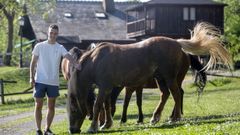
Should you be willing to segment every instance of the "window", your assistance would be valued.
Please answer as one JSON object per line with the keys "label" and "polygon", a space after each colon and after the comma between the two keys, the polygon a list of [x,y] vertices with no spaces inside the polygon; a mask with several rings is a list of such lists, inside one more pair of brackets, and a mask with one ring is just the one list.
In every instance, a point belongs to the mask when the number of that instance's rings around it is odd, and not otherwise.
{"label": "window", "polygon": [[64,16],[67,18],[72,18],[73,17],[72,14],[73,13],[67,12],[63,14],[65,15]]}
{"label": "window", "polygon": [[184,7],[183,10],[183,20],[188,21],[188,20],[192,20],[192,21],[196,20],[196,9],[197,8],[193,7],[188,8],[190,7]]}
{"label": "window", "polygon": [[107,18],[107,15],[103,12],[95,12],[95,17],[103,19]]}
{"label": "window", "polygon": [[191,7],[190,10],[190,20],[196,20],[196,12],[195,8]]}
{"label": "window", "polygon": [[183,10],[183,20],[188,20],[189,18],[189,8],[185,7]]}

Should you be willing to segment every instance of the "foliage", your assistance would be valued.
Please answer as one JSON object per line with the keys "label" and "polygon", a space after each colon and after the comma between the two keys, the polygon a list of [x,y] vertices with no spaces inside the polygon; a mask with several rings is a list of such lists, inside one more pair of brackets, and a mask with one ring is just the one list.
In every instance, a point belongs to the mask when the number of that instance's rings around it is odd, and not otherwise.
{"label": "foliage", "polygon": [[240,61],[240,25],[240,1],[238,0],[217,0],[225,3],[227,4],[226,8],[225,6],[224,19],[225,17],[224,22],[225,36],[228,43],[229,41],[228,47],[233,57],[234,62],[239,61]]}
{"label": "foliage", "polygon": [[[19,38],[18,33],[19,26],[18,22],[18,18],[26,13],[26,9],[28,13],[38,13],[43,15],[50,13],[51,9],[54,8],[55,2],[57,1],[40,2],[42,1],[36,0],[28,0],[26,4],[24,0],[0,0],[0,21],[1,25],[0,28],[4,28],[0,30],[0,53],[4,54],[7,53],[11,53],[15,54],[20,52],[14,48],[14,44],[18,43]],[[10,65],[12,58],[8,56],[7,58],[7,56],[3,58],[6,65]],[[19,56],[13,56],[15,62]],[[24,9],[23,7],[25,6],[25,4],[27,8]],[[14,65],[16,64],[11,63]]]}

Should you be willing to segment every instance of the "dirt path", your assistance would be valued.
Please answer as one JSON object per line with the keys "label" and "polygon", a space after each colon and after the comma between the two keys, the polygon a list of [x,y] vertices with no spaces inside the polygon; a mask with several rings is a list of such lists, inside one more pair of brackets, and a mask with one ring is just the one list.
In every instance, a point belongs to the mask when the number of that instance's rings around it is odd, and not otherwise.
{"label": "dirt path", "polygon": [[[33,114],[33,112],[26,112],[17,115],[2,117],[0,119],[0,135],[24,135],[29,133],[30,132],[35,130],[35,124]],[[62,107],[57,107],[56,110],[56,114],[54,118],[53,124],[64,120],[68,117],[67,116],[65,112],[66,109]],[[44,118],[43,117],[42,127],[44,127],[44,125],[46,122]],[[46,114],[46,110],[44,110],[43,113],[44,116]]]}

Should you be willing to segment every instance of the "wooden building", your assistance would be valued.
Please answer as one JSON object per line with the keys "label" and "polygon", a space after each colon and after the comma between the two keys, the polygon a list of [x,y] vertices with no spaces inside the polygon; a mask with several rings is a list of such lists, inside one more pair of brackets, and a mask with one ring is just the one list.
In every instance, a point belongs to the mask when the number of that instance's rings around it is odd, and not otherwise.
{"label": "wooden building", "polygon": [[[104,0],[100,1],[88,0],[56,0],[56,8],[49,11],[48,18],[43,18],[42,13],[36,14],[29,14],[30,20],[34,31],[38,41],[46,40],[47,36],[47,28],[52,23],[58,24],[60,28],[60,34],[58,40],[58,42],[64,45],[68,50],[74,46],[84,49],[92,42],[96,43],[99,42],[106,41],[118,43],[131,43],[152,36],[160,35],[175,38],[188,38],[190,35],[189,29],[192,29],[195,24],[200,21],[206,21],[211,23],[222,29],[223,27],[223,13],[225,4],[215,2],[211,0],[151,0],[147,2],[139,2],[135,1],[119,2],[112,0]],[[42,2],[46,2],[49,0],[42,0]]]}
{"label": "wooden building", "polygon": [[127,20],[127,36],[130,38],[138,38],[140,39],[158,35],[166,36],[174,38],[189,38],[190,34],[189,29],[192,29],[197,22],[204,21],[211,23],[219,28],[223,31],[224,9],[225,4],[215,2],[211,0],[152,0],[147,2],[128,9],[127,12],[128,16],[126,22]]}

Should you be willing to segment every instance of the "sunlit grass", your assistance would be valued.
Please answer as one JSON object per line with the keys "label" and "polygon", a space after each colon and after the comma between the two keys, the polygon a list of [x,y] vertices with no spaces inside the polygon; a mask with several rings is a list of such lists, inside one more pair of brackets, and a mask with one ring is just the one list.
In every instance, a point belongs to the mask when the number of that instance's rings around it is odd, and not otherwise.
{"label": "sunlit grass", "polygon": [[[184,97],[184,113],[182,121],[174,124],[168,123],[168,118],[172,111],[174,103],[172,97],[170,97],[164,109],[160,122],[155,125],[150,125],[149,122],[153,112],[160,99],[159,95],[160,91],[157,89],[148,89],[144,90],[143,99],[143,103],[144,123],[139,125],[136,124],[138,113],[135,94],[132,97],[128,111],[128,120],[126,124],[119,125],[122,109],[122,103],[124,91],[121,93],[117,107],[117,111],[114,117],[114,124],[112,128],[104,131],[100,131],[99,134],[107,134],[120,135],[124,134],[129,135],[144,134],[149,135],[174,134],[181,135],[185,134],[190,135],[203,135],[207,134],[214,135],[229,134],[234,135],[240,134],[240,99],[239,101],[240,93],[240,79],[224,78],[219,77],[218,79],[209,80],[204,91],[199,99],[196,91],[196,87],[189,83],[185,84],[183,88],[185,92]],[[7,105],[0,105],[0,117],[19,114],[25,112],[33,112],[34,102],[31,94],[24,95],[8,96],[5,97]],[[21,69],[9,67],[0,67],[0,78],[4,77],[9,78],[6,74],[10,75],[10,78],[19,78],[19,80],[24,80],[20,86],[15,86],[18,91],[29,86],[28,78],[22,79],[20,75],[24,75],[28,77],[28,69]],[[68,120],[64,118],[61,122],[53,122],[52,129],[55,133],[61,135],[68,134]],[[68,91],[63,90],[57,101],[57,106],[61,106],[65,107],[66,100],[64,95]],[[85,134],[90,125],[91,121],[86,119],[81,128],[83,134]],[[15,92],[15,90],[10,88],[14,85],[11,85],[8,92]],[[30,118],[22,118],[23,121],[28,121]],[[60,113],[66,113],[66,109],[60,111]],[[35,132],[33,131],[27,134],[32,134]],[[187,79],[192,78],[187,75]],[[9,89],[7,85],[5,89]],[[44,106],[46,108],[46,101]]]}
{"label": "sunlit grass", "polygon": [[[240,134],[240,99],[239,101],[240,94],[239,79],[220,78],[207,83],[207,85],[204,91],[199,100],[197,95],[196,88],[190,85],[184,85],[185,92],[184,97],[184,113],[182,121],[177,123],[173,124],[168,123],[168,118],[172,112],[173,106],[173,101],[172,97],[170,97],[164,109],[160,122],[155,125],[150,125],[149,122],[151,118],[153,110],[159,101],[159,89],[154,89],[144,90],[143,104],[144,120],[144,124],[137,125],[136,123],[138,116],[137,107],[135,101],[135,95],[133,96],[131,101],[129,105],[128,114],[128,120],[126,124],[119,125],[121,110],[122,112],[122,104],[117,104],[117,111],[114,117],[114,125],[111,129],[99,132],[99,134],[109,134],[118,135],[122,134],[131,135],[141,134],[152,135],[168,134],[170,135],[174,134],[203,135],[208,134],[212,135],[219,134]],[[69,121],[65,120],[60,123],[54,124],[53,129],[56,134],[68,134],[68,122]],[[87,134],[86,132],[90,125],[91,121],[86,119],[83,124],[81,128],[83,134]],[[119,98],[122,99],[122,96]]]}

